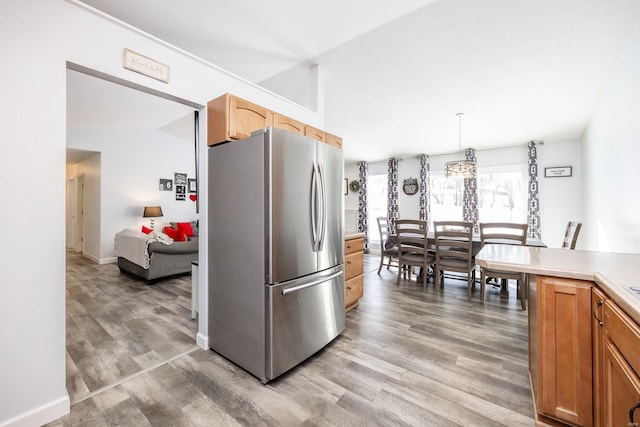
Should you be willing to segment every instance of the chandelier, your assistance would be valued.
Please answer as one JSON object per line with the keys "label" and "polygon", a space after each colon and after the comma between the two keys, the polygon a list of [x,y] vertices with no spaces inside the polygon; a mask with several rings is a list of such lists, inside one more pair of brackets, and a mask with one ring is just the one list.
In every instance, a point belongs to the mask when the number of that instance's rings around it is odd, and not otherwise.
{"label": "chandelier", "polygon": [[459,120],[459,160],[447,162],[445,164],[445,177],[451,177],[476,178],[476,162],[468,160],[463,160],[462,142],[462,119],[465,113],[457,113],[456,115]]}

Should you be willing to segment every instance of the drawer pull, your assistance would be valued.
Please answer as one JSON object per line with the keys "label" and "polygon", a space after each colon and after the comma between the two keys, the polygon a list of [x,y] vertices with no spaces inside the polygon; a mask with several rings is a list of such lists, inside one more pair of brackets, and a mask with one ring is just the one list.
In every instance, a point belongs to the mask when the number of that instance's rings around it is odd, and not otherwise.
{"label": "drawer pull", "polygon": [[597,313],[597,309],[603,305],[603,300],[600,299],[597,303],[596,307],[594,307],[593,314],[594,318],[598,321],[598,324],[601,328],[603,325],[603,321],[598,318]]}
{"label": "drawer pull", "polygon": [[353,263],[351,261],[347,261],[347,264],[351,265]]}
{"label": "drawer pull", "polygon": [[352,290],[352,287],[348,286],[347,289],[348,290]]}
{"label": "drawer pull", "polygon": [[634,420],[634,414],[635,410],[640,408],[640,402],[639,402],[629,410],[629,417],[630,421],[629,426],[638,426],[638,422],[637,424]]}
{"label": "drawer pull", "polygon": [[351,249],[351,246],[349,245],[348,244],[347,249]]}

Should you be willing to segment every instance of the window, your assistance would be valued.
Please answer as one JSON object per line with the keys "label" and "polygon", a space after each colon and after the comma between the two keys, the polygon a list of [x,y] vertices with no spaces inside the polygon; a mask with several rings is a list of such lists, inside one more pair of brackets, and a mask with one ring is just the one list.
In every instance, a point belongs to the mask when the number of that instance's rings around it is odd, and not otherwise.
{"label": "window", "polygon": [[[527,221],[527,186],[528,181],[526,165],[512,165],[496,167],[479,168],[477,180],[478,190],[478,210],[480,222],[517,222],[521,223]],[[431,186],[431,215],[429,228],[433,230],[433,221],[446,220],[463,220],[464,180],[460,178],[445,178],[444,173],[432,173],[430,182]]]}
{"label": "window", "polygon": [[431,173],[430,186],[431,184],[431,215],[429,227],[433,231],[433,221],[452,220],[462,220],[463,210],[464,180],[461,178],[446,178],[443,173]]}
{"label": "window", "polygon": [[377,221],[377,217],[387,217],[387,193],[388,187],[387,178],[387,174],[382,174],[380,175],[369,175],[367,183],[368,195],[368,232],[370,247],[371,250],[375,251],[379,251],[380,245],[380,238]]}
{"label": "window", "polygon": [[528,181],[526,165],[514,165],[479,169],[478,178],[478,200],[479,218],[481,222],[513,222],[522,223],[527,222],[527,189]]}

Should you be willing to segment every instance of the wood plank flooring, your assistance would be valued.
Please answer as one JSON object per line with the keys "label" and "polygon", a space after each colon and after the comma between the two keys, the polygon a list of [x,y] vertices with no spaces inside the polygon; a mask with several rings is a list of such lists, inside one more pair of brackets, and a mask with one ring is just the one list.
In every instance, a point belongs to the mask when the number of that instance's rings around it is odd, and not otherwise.
{"label": "wood plank flooring", "polygon": [[515,298],[515,289],[509,298],[500,298],[498,290],[489,289],[485,306],[479,303],[479,289],[470,304],[467,300],[466,280],[447,280],[444,289],[436,290],[430,281],[425,289],[414,281],[402,280],[399,287],[395,287],[395,269],[376,274],[379,256],[365,256],[365,295],[357,309],[348,312],[345,332],[324,349],[288,373],[266,385],[212,351],[203,351],[194,345],[196,323],[190,320],[190,276],[149,285],[121,275],[115,265],[96,265],[73,254],[68,259],[67,296],[67,386],[73,403],[70,414],[50,424],[54,426],[227,426],[244,425],[287,426],[534,426],[527,370],[527,318]]}

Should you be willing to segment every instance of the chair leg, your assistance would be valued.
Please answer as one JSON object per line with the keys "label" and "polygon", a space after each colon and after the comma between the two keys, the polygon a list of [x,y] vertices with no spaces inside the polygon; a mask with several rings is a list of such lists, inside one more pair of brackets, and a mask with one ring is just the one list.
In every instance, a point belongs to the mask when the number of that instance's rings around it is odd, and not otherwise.
{"label": "chair leg", "polygon": [[521,280],[518,280],[517,283],[517,288],[522,291],[520,291],[520,295],[521,307],[523,311],[526,311],[526,300],[524,292],[520,289],[523,284]]}
{"label": "chair leg", "polygon": [[384,255],[381,255],[380,265],[379,266],[377,274],[380,275],[381,270],[384,262]]}
{"label": "chair leg", "polygon": [[405,267],[401,264],[400,264],[398,269],[398,273],[396,282],[396,286],[399,286],[400,282],[400,278],[403,273],[403,268]]}
{"label": "chair leg", "polygon": [[468,301],[471,302],[472,292],[472,291],[475,286],[475,269],[474,269],[470,272],[468,272]]}
{"label": "chair leg", "polygon": [[480,294],[481,300],[481,301],[484,305],[485,300],[485,296],[486,278],[485,270],[481,269],[480,291],[481,295]]}

